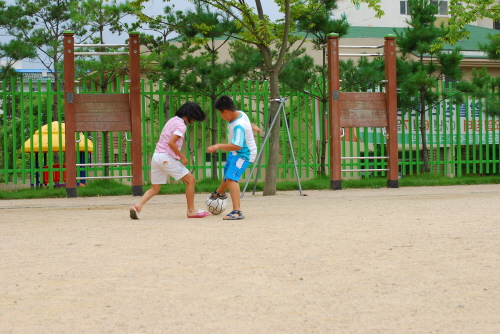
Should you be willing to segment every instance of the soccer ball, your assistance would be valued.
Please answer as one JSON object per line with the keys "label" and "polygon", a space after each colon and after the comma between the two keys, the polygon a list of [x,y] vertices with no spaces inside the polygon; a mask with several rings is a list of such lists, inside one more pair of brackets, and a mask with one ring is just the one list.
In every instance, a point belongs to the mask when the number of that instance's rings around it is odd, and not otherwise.
{"label": "soccer ball", "polygon": [[218,215],[222,213],[226,209],[227,203],[227,199],[222,199],[218,198],[214,199],[208,198],[206,202],[207,207],[209,212],[214,215]]}

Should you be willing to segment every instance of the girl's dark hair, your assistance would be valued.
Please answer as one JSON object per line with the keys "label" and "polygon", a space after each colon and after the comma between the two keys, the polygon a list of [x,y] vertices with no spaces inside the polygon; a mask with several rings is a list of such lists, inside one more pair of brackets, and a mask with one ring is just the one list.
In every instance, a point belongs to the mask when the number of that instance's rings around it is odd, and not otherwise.
{"label": "girl's dark hair", "polygon": [[202,109],[197,103],[193,102],[187,102],[181,106],[177,111],[175,115],[182,118],[182,117],[186,116],[190,122],[192,120],[197,121],[201,121],[205,120],[205,114]]}
{"label": "girl's dark hair", "polygon": [[226,95],[221,95],[216,101],[214,105],[214,106],[217,110],[221,111],[225,110],[236,111],[237,109],[233,101],[230,96]]}

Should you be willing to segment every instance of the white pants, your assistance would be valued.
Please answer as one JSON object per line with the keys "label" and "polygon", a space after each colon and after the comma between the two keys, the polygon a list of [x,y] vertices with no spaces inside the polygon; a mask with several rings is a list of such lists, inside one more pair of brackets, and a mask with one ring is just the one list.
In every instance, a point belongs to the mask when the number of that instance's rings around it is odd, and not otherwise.
{"label": "white pants", "polygon": [[186,175],[190,173],[188,169],[178,160],[177,160],[167,153],[154,153],[151,162],[151,180],[152,184],[166,184],[167,178],[170,176],[176,180],[180,180]]}

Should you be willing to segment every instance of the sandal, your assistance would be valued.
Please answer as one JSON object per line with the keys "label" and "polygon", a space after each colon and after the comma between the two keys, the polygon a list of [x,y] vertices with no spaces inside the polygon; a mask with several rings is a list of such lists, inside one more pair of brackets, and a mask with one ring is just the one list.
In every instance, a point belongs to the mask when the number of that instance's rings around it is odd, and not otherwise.
{"label": "sandal", "polygon": [[242,212],[243,211],[236,210],[234,210],[225,216],[230,218],[223,218],[223,220],[240,220],[245,218],[245,217]]}
{"label": "sandal", "polygon": [[217,191],[215,191],[210,195],[210,199],[227,199],[227,193],[225,193],[225,192],[221,194],[222,193],[217,193]]}
{"label": "sandal", "polygon": [[140,219],[140,214],[135,207],[131,207],[130,210],[130,218],[134,220],[136,220]]}
{"label": "sandal", "polygon": [[190,216],[186,216],[189,218],[204,218],[210,215],[210,213],[205,211],[201,209],[199,209],[196,215]]}

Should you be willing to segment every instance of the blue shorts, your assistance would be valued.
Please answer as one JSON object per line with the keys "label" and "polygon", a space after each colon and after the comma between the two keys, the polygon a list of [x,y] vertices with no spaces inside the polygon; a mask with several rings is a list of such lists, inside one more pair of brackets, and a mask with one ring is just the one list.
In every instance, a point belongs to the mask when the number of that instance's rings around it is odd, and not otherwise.
{"label": "blue shorts", "polygon": [[246,168],[251,164],[250,162],[237,156],[234,156],[231,151],[227,155],[226,163],[224,167],[224,182],[228,179],[238,182]]}

